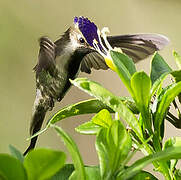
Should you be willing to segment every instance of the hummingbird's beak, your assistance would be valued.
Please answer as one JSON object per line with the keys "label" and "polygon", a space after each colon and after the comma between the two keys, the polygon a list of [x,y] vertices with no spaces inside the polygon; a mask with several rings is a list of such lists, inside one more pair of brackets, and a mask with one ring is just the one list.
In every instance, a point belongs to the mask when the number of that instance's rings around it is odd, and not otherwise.
{"label": "hummingbird's beak", "polygon": [[82,54],[86,54],[84,55],[91,53],[91,52],[95,52],[95,49],[93,48],[89,45],[85,46],[84,46],[77,49],[78,52]]}

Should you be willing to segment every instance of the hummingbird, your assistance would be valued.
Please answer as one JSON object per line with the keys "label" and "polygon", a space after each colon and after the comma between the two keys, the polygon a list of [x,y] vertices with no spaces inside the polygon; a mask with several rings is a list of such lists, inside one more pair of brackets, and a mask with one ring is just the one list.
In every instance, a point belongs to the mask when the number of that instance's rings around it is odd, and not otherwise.
{"label": "hummingbird", "polygon": [[[167,37],[157,34],[134,34],[111,36],[107,36],[106,40],[101,35],[99,30],[96,25],[87,18],[80,16],[79,17],[75,17],[73,23],[58,40],[54,42],[47,37],[41,37],[39,40],[40,49],[39,50],[38,61],[35,67],[33,68],[36,74],[36,95],[33,107],[32,117],[30,127],[30,134],[31,136],[38,132],[41,128],[47,111],[52,110],[55,103],[61,101],[71,86],[69,79],[75,79],[78,75],[80,71],[90,74],[92,68],[97,70],[101,69],[106,71],[110,66],[106,62],[103,56],[108,49],[109,44],[112,48],[116,47],[120,48],[125,54],[132,58],[135,63],[147,57],[157,51],[162,49],[169,41]],[[32,138],[29,146],[24,153],[25,156],[30,150],[34,148],[38,137],[37,136]]]}

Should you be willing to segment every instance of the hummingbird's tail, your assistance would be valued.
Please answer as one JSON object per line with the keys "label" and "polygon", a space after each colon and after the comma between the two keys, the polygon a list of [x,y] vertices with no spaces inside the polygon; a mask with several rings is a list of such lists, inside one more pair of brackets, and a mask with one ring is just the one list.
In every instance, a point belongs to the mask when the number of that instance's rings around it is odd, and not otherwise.
{"label": "hummingbird's tail", "polygon": [[[50,107],[49,104],[51,103],[47,101],[49,100],[44,97],[43,99],[41,92],[37,89],[36,98],[34,103],[34,107],[33,110],[31,123],[30,128],[30,134],[31,136],[38,132],[41,128],[45,117],[46,113]],[[24,153],[25,156],[29,151],[35,147],[38,136],[37,136],[33,138],[32,138],[29,146]]]}
{"label": "hummingbird's tail", "polygon": [[[39,109],[37,109],[37,110],[33,116],[32,119],[30,130],[31,131],[30,135],[32,135],[36,133],[41,129],[45,115],[47,111],[43,108]],[[37,136],[33,138],[32,138],[29,146],[25,152],[24,153],[25,156],[31,149],[35,149],[33,148],[35,147],[38,136]]]}

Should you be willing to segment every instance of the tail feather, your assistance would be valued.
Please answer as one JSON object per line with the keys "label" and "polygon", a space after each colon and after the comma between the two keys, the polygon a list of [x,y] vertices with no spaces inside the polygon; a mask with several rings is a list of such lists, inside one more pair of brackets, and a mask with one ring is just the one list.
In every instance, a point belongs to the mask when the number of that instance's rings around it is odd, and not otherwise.
{"label": "tail feather", "polygon": [[[32,121],[30,129],[30,135],[32,135],[39,131],[41,129],[45,116],[45,115],[47,111],[43,108],[39,109],[35,112],[35,113],[32,119]],[[29,146],[25,152],[24,153],[25,156],[31,149],[35,149],[33,148],[35,147],[38,136],[37,136],[33,138],[32,138]]]}
{"label": "tail feather", "polygon": [[[34,102],[34,107],[33,112],[32,119],[30,127],[30,134],[31,136],[38,132],[41,128],[47,111],[48,111],[48,103],[46,98],[43,98],[41,93],[37,88],[35,103]],[[29,151],[35,147],[38,136],[37,136],[33,138],[32,138],[29,146],[25,152],[24,153],[25,156]]]}

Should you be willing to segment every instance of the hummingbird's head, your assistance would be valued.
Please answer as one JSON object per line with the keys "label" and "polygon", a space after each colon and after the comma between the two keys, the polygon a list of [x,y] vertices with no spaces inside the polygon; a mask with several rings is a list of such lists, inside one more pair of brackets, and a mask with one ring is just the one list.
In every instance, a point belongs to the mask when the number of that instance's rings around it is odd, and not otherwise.
{"label": "hummingbird's head", "polygon": [[95,51],[93,44],[95,40],[98,42],[98,46],[102,49],[97,32],[98,29],[96,25],[87,18],[86,18],[82,16],[79,17],[75,17],[74,20],[73,26],[68,30],[69,32],[69,46],[73,51],[78,50],[84,52],[82,51],[86,51],[88,54],[89,50],[90,52]]}

